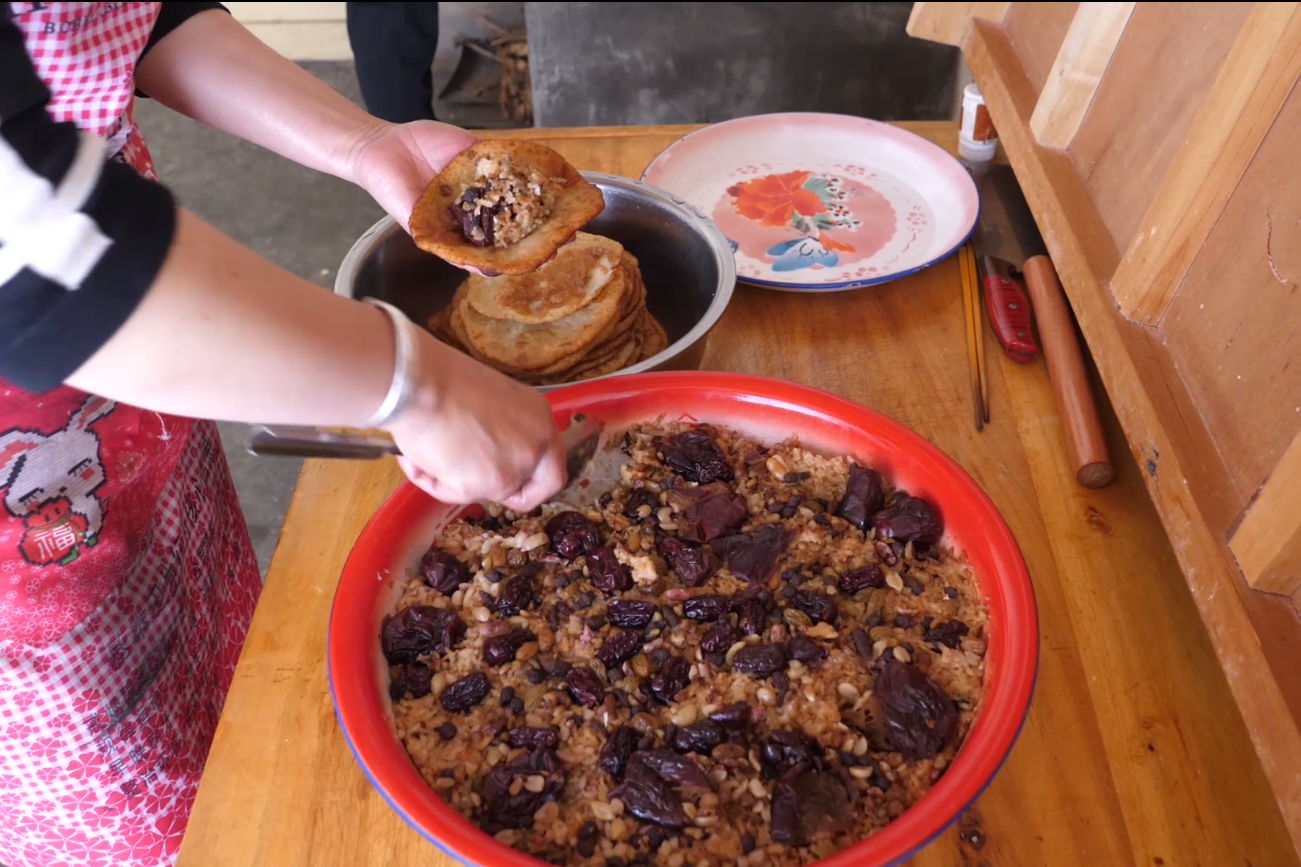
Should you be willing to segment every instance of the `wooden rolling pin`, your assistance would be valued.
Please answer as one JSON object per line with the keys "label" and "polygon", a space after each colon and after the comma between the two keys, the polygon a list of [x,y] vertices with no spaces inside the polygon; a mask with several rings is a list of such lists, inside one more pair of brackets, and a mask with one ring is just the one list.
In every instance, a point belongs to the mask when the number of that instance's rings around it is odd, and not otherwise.
{"label": "wooden rolling pin", "polygon": [[1072,318],[1063,289],[1051,260],[1044,254],[1027,259],[1022,269],[1034,312],[1042,350],[1054,392],[1072,465],[1078,482],[1086,488],[1101,488],[1112,480],[1114,472]]}

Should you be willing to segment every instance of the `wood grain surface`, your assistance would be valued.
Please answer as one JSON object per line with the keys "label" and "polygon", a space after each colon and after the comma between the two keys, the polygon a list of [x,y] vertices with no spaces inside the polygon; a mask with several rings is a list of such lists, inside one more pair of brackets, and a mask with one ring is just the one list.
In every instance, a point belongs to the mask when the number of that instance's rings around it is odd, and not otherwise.
{"label": "wood grain surface", "polygon": [[1158,324],[1205,241],[1301,75],[1301,2],[1261,2],[1254,5],[1193,124],[1194,133],[1179,151],[1136,232],[1110,287],[1123,312],[1138,323]]}
{"label": "wood grain surface", "polygon": [[[1075,166],[1119,249],[1126,250],[1169,167],[1190,134],[1197,113],[1252,7],[1250,3],[1200,2],[1138,2],[1069,151]],[[1182,98],[1172,100],[1169,95],[1177,90]]]}
{"label": "wood grain surface", "polygon": [[1301,432],[1293,440],[1231,538],[1230,546],[1247,580],[1254,588],[1276,593],[1296,593],[1301,586]]}
{"label": "wood grain surface", "polygon": [[906,30],[911,37],[960,46],[969,18],[979,18],[991,21],[1001,21],[1011,3],[1006,2],[914,2]]}
{"label": "wood grain surface", "polygon": [[1218,449],[1198,414],[1159,332],[1130,322],[1118,310],[1107,284],[1119,261],[1118,251],[1078,172],[1061,152],[1038,148],[1028,127],[1037,95],[1006,33],[976,20],[962,49],[999,129],[1001,145],[1010,156],[1097,365],[1122,418],[1129,452],[1143,465],[1143,482],[1157,503],[1188,585],[1213,644],[1297,849],[1301,851],[1301,679],[1296,661],[1298,614],[1290,598],[1251,591],[1233,563],[1223,530],[1238,513],[1228,492],[1232,490],[1222,461],[1206,459]]}
{"label": "wood grain surface", "polygon": [[1069,146],[1093,100],[1103,76],[1111,62],[1135,6],[1135,2],[1098,2],[1081,4],[1072,20],[1041,93],[1031,120],[1031,128],[1040,144],[1062,150]]}
{"label": "wood grain surface", "polygon": [[[1042,625],[1042,657],[1034,705],[1018,744],[995,781],[963,818],[910,863],[916,867],[1184,867],[1296,867],[1297,857],[1162,528],[1103,393],[1094,383],[1116,467],[1115,481],[1103,490],[1085,490],[1075,484],[1044,364],[1018,365],[995,353],[988,356],[992,422],[977,434],[970,416],[958,263],[952,259],[905,279],[862,291],[805,296],[741,287],[710,341],[703,366],[780,377],[830,390],[895,417],[935,443],[961,464],[994,499],[1019,541],[1034,579]],[[182,867],[451,867],[454,863],[402,822],[360,772],[335,721],[325,667],[326,627],[336,581],[358,533],[401,478],[394,463],[310,462],[304,469],[216,737],[178,864]],[[530,131],[580,168],[633,175],[686,128]],[[956,124],[904,124],[953,150]]]}
{"label": "wood grain surface", "polygon": [[1024,62],[1026,71],[1037,93],[1043,92],[1075,15],[1082,4],[1074,2],[1026,3],[1012,3],[1004,14],[1002,24]]}

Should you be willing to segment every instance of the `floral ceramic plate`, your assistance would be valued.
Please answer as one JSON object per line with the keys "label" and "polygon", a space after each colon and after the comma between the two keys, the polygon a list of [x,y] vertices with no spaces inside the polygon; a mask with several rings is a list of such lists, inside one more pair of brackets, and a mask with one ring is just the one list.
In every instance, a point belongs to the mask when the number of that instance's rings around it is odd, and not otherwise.
{"label": "floral ceramic plate", "polygon": [[923,269],[955,253],[973,231],[980,210],[976,185],[962,165],[942,148],[906,130],[876,121],[835,114],[787,113],[749,117],[720,123],[687,135],[660,153],[645,170],[641,180],[680,196],[712,218],[728,238],[736,257],[739,280],[782,290],[813,292],[845,290],[884,282]]}

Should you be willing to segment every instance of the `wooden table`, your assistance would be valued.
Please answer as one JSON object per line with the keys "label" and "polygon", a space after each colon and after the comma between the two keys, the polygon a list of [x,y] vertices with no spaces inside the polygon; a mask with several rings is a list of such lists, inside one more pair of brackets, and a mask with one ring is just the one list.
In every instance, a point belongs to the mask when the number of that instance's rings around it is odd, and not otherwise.
{"label": "wooden table", "polygon": [[[1020,740],[997,779],[959,823],[910,862],[918,867],[1186,867],[1288,867],[1299,862],[1175,559],[1109,405],[1101,401],[1118,475],[1109,488],[1088,492],[1073,483],[1044,365],[1011,364],[987,332],[991,423],[979,434],[971,420],[958,271],[953,259],[908,278],[862,291],[808,297],[742,287],[710,339],[703,367],[768,375],[827,389],[886,413],[924,435],[960,463],[992,497],[1020,543],[1034,579],[1042,623],[1042,656],[1035,702]],[[336,724],[325,671],[326,626],[336,582],[356,537],[369,517],[401,480],[397,465],[311,461],[303,471],[214,743],[178,867],[452,867],[452,862],[405,824],[367,783]],[[637,176],[651,158],[690,127],[529,130],[582,169]],[[955,123],[904,124],[951,149],[957,144]]]}

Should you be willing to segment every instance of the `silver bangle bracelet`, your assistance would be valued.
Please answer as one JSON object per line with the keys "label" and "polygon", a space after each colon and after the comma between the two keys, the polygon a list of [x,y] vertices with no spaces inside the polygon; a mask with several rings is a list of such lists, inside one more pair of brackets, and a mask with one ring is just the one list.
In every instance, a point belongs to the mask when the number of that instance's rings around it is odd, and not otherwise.
{"label": "silver bangle bracelet", "polygon": [[364,298],[365,302],[381,309],[388,317],[393,327],[395,342],[395,356],[394,371],[389,389],[382,403],[367,423],[368,428],[379,428],[391,421],[404,410],[414,394],[414,372],[417,365],[416,344],[412,334],[410,321],[403,312],[392,305],[374,298]]}

